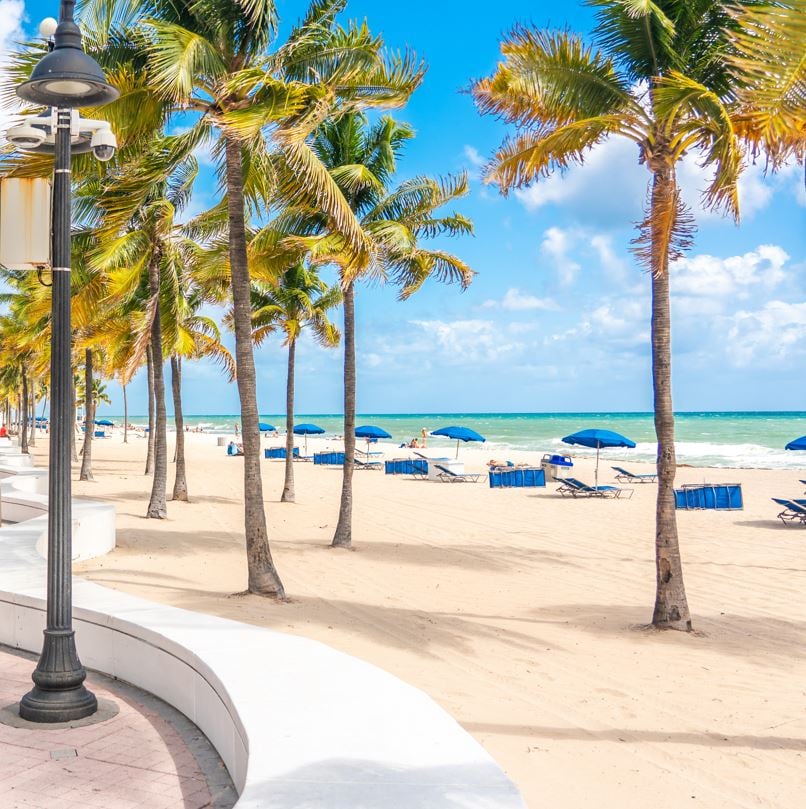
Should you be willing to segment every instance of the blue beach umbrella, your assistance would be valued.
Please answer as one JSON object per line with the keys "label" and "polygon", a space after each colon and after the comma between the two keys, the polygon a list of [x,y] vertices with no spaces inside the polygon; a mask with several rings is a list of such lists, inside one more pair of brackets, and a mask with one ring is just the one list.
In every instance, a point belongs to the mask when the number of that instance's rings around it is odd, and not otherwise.
{"label": "blue beach umbrella", "polygon": [[459,442],[485,442],[486,438],[469,428],[457,426],[448,426],[431,432],[431,436],[442,436],[457,441],[456,457],[458,457],[459,447]]}
{"label": "blue beach umbrella", "polygon": [[392,438],[391,434],[381,428],[376,426],[367,425],[358,427],[355,430],[355,435],[359,438],[371,439]]}
{"label": "blue beach umbrella", "polygon": [[293,429],[294,434],[305,436],[305,452],[307,456],[307,435],[316,435],[325,433],[324,429],[314,424],[308,423],[304,424],[295,425]]}
{"label": "blue beach umbrella", "polygon": [[101,419],[95,420],[94,424],[98,426],[111,427],[115,425],[111,420],[107,419]]}
{"label": "blue beach umbrella", "polygon": [[595,485],[598,486],[599,451],[603,448],[633,448],[637,445],[631,440],[617,433],[602,429],[586,429],[562,438],[563,443],[583,446],[596,449]]}
{"label": "blue beach umbrella", "polygon": [[806,434],[788,443],[785,447],[786,450],[802,451],[806,451]]}
{"label": "blue beach umbrella", "polygon": [[377,440],[383,438],[392,438],[391,434],[379,427],[370,425],[356,427],[355,434],[357,438],[365,438],[367,443],[367,452],[369,452],[369,445],[372,440]]}
{"label": "blue beach umbrella", "polygon": [[260,422],[259,427],[260,432],[275,432],[276,428],[268,423]]}

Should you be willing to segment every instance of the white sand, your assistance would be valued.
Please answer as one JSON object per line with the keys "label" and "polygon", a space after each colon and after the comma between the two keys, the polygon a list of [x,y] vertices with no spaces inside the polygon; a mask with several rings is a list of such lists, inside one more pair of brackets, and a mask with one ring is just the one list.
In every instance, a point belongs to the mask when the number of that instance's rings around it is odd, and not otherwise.
{"label": "white sand", "polygon": [[[745,511],[679,513],[686,582],[697,634],[659,633],[635,627],[649,621],[654,594],[654,487],[638,487],[629,501],[567,500],[548,490],[490,490],[486,484],[440,484],[359,472],[355,476],[355,554],[327,549],[337,517],[340,471],[296,463],[297,505],[279,504],[283,463],[263,461],[272,549],[291,601],[286,605],[232,594],[245,588],[245,559],[242,545],[241,460],[228,457],[206,437],[189,436],[189,504],[170,504],[167,522],[143,519],[151,480],[142,475],[145,442],[96,441],[94,448],[96,482],[75,485],[76,493],[114,501],[118,507],[118,551],[80,567],[92,580],[160,601],[309,636],[373,662],[429,692],[487,748],[517,781],[530,807],[630,809],[806,807],[806,604],[806,530],[776,523],[772,495],[797,496],[799,472],[680,469],[678,482],[742,482]],[[489,453],[462,449],[463,456],[479,469]],[[576,476],[592,481],[592,462],[579,461]]]}

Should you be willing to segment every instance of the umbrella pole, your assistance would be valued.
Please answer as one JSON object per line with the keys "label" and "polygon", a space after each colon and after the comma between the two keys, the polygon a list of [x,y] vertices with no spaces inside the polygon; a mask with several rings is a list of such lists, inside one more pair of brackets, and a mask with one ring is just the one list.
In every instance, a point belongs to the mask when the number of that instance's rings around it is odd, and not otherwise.
{"label": "umbrella pole", "polygon": [[455,458],[458,459],[459,447],[459,440],[457,440],[456,451],[456,453]]}
{"label": "umbrella pole", "polygon": [[595,488],[599,489],[598,488],[598,476],[599,456],[600,448],[598,442],[597,444],[596,466],[595,469]]}

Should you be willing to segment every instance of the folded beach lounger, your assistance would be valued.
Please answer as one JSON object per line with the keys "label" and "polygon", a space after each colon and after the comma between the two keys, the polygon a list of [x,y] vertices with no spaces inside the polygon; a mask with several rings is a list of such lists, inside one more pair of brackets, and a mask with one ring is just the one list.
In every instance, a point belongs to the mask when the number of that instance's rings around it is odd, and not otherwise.
{"label": "folded beach lounger", "polygon": [[390,475],[412,475],[416,477],[423,477],[427,475],[428,469],[427,461],[419,458],[415,459],[409,458],[400,458],[385,461],[385,474]]}
{"label": "folded beach lounger", "polygon": [[314,465],[340,466],[344,464],[345,458],[345,452],[327,451],[314,453],[313,458]]}
{"label": "folded beach lounger", "polygon": [[657,473],[649,473],[635,474],[621,467],[615,466],[610,467],[616,472],[615,479],[620,482],[647,483],[655,483],[657,480]]}
{"label": "folded beach lounger", "polygon": [[788,500],[789,499],[772,498],[774,502],[784,506],[784,510],[776,516],[787,526],[794,523],[799,522],[801,525],[806,526],[806,499]]}
{"label": "folded beach lounger", "polygon": [[675,491],[675,504],[677,509],[690,510],[743,510],[743,504],[741,484],[709,484],[685,484],[679,489]]}
{"label": "folded beach lounger", "polygon": [[[266,459],[285,459],[287,455],[286,448],[284,447],[269,447],[264,449],[264,455]],[[300,451],[298,447],[294,447],[293,452],[293,458],[298,458]]]}
{"label": "folded beach lounger", "polygon": [[546,487],[544,469],[537,467],[515,467],[509,468],[502,467],[489,469],[489,488],[517,488]]}
{"label": "folded beach lounger", "polygon": [[555,478],[555,481],[561,484],[557,491],[563,496],[582,497],[609,497],[618,498],[626,494],[628,499],[632,497],[633,490],[614,486],[590,486],[574,478]]}
{"label": "folded beach lounger", "polygon": [[435,468],[439,471],[438,477],[441,482],[478,482],[484,475],[480,473],[457,473],[439,464],[434,464]]}

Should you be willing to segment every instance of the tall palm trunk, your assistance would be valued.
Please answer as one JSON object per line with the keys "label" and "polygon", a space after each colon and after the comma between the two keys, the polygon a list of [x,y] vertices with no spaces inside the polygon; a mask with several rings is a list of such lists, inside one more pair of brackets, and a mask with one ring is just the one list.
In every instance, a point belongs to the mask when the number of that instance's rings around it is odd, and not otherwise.
{"label": "tall palm trunk", "polygon": [[21,453],[29,454],[28,439],[28,426],[27,422],[28,406],[28,379],[24,364],[21,368],[21,378],[22,390],[18,412],[20,425],[19,430],[19,442]]}
{"label": "tall palm trunk", "polygon": [[149,344],[146,349],[147,371],[148,418],[147,456],[145,470],[146,475],[153,474],[154,470],[155,425],[154,371],[154,367],[151,344]]}
{"label": "tall palm trunk", "polygon": [[344,436],[345,455],[339,518],[331,546],[348,549],[352,548],[352,503],[353,499],[352,484],[355,465],[356,370],[355,345],[355,291],[353,282],[349,282],[343,292],[344,324]]}
{"label": "tall palm trunk", "polygon": [[230,268],[233,303],[233,322],[236,346],[237,383],[240,400],[244,472],[245,532],[248,572],[248,590],[253,593],[284,599],[284,588],[274,565],[269,546],[260,467],[260,440],[255,368],[252,344],[252,325],[250,291],[250,280],[247,257],[243,189],[243,172],[241,146],[232,136],[225,136]]}
{"label": "tall palm trunk", "polygon": [[154,442],[154,471],[151,494],[146,514],[147,518],[165,519],[167,515],[166,495],[167,481],[167,415],[165,401],[165,393],[159,297],[161,256],[159,250],[155,250],[149,268],[149,282],[151,295],[155,300],[155,311],[151,329],[151,344],[155,407]]}
{"label": "tall palm trunk", "polygon": [[651,200],[652,242],[652,312],[651,331],[655,429],[658,442],[657,468],[658,486],[656,509],[656,596],[652,624],[658,627],[690,631],[692,627],[683,579],[676,518],[674,488],[676,469],[674,418],[671,384],[671,336],[669,254],[677,213],[677,189],[673,169],[667,165],[662,165],[654,171]]}
{"label": "tall palm trunk", "polygon": [[172,497],[173,500],[188,501],[188,497],[186,477],[186,469],[183,415],[181,393],[181,360],[173,354],[170,359],[173,402],[174,406],[176,437],[175,478]]}
{"label": "tall palm trunk", "polygon": [[284,486],[280,502],[295,502],[295,493],[293,463],[294,437],[293,429],[294,423],[295,364],[296,339],[289,340],[288,351],[287,386],[286,395],[286,443],[285,476]]}
{"label": "tall palm trunk", "polygon": [[75,383],[76,381],[76,377],[74,373],[72,376],[72,411],[71,413],[72,423],[71,458],[71,462],[78,462],[77,443],[76,437],[78,428],[77,423],[77,395]]}
{"label": "tall palm trunk", "polygon": [[128,443],[128,422],[129,424],[128,413],[127,386],[122,384],[123,401],[124,407],[124,426],[123,443]]}
{"label": "tall palm trunk", "polygon": [[85,352],[85,428],[82,455],[82,461],[79,479],[83,481],[89,481],[94,480],[92,469],[92,461],[91,452],[94,429],[93,373],[93,363],[92,350],[88,348]]}
{"label": "tall palm trunk", "polygon": [[30,402],[29,411],[30,415],[29,438],[29,446],[31,447],[35,446],[36,442],[36,385],[37,381],[35,377],[31,380],[30,393]]}

